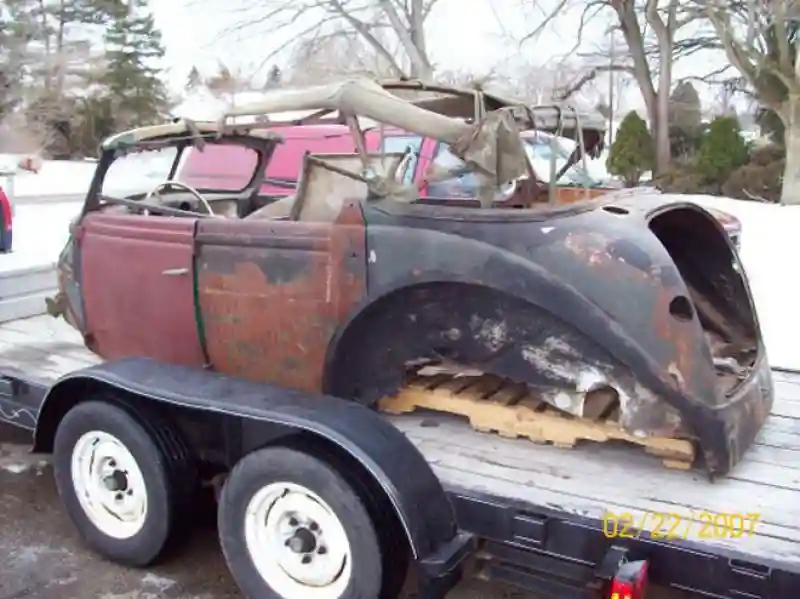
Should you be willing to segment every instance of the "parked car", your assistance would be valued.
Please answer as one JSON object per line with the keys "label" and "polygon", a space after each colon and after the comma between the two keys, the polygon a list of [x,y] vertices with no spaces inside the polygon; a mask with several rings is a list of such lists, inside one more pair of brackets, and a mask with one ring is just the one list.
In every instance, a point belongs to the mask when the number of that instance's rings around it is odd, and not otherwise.
{"label": "parked car", "polygon": [[[452,153],[448,143],[411,132],[375,125],[364,129],[367,151],[402,152],[409,149],[413,152],[410,164],[405,172],[404,182],[416,185],[422,199],[433,201],[437,198],[460,199],[474,198],[476,191],[475,174],[468,171],[459,173],[461,160]],[[346,125],[335,124],[287,126],[274,128],[285,141],[278,145],[264,175],[261,192],[268,200],[288,197],[295,193],[305,153],[334,154],[356,152],[354,139]],[[540,184],[536,189],[542,198],[547,197],[552,160],[557,172],[562,171],[553,187],[555,204],[565,204],[599,197],[619,189],[594,177],[580,160],[571,160],[573,152],[568,151],[564,139],[540,130],[522,132],[526,152]],[[178,179],[198,188],[208,187],[211,181],[234,180],[246,172],[250,163],[245,149],[210,147],[201,152],[189,147],[178,172]],[[741,223],[735,216],[717,209],[707,208],[728,234],[736,248],[740,249]],[[586,129],[585,137],[594,140],[601,139],[597,129]],[[429,180],[430,174],[437,171],[458,173]],[[647,194],[656,192],[648,187]]]}
{"label": "parked car", "polygon": [[12,251],[13,243],[13,211],[10,199],[4,190],[0,185],[0,252],[7,253]]}

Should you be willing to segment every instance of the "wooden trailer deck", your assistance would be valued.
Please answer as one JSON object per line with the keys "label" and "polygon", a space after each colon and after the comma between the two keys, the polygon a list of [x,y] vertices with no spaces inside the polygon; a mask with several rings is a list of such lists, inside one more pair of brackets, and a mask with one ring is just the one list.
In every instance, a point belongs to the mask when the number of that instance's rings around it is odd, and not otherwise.
{"label": "wooden trailer deck", "polygon": [[[696,469],[684,471],[663,469],[659,458],[647,455],[635,446],[588,443],[569,449],[537,445],[523,439],[512,440],[473,431],[466,422],[453,415],[415,413],[387,417],[417,445],[448,488],[482,492],[555,510],[599,519],[608,513],[629,514],[634,526],[650,530],[675,527],[672,533],[707,547],[725,547],[760,560],[776,561],[800,572],[800,375],[775,372],[777,396],[773,412],[753,447],[732,474],[711,484],[704,471]],[[0,325],[0,370],[15,369],[21,373],[51,380],[70,371],[96,363],[100,360],[84,348],[78,335],[64,322],[45,315]],[[704,522],[715,515],[758,515],[753,534],[734,538],[729,535],[718,536]]]}

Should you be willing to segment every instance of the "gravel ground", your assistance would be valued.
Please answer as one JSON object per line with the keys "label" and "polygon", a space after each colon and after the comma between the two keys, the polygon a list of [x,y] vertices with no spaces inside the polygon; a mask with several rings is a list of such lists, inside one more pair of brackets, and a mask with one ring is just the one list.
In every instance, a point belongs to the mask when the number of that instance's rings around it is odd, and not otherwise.
{"label": "gravel ground", "polygon": [[[59,502],[50,466],[42,456],[31,455],[16,431],[0,426],[0,553],[3,557],[4,570],[0,580],[0,599],[241,599],[222,558],[212,519],[202,525],[182,553],[163,564],[145,571],[122,568],[103,560],[82,546]],[[535,599],[534,595],[479,581],[467,581],[451,593],[447,599]],[[647,596],[653,599],[679,599],[676,595],[658,592]],[[415,595],[409,592],[403,599],[412,599]]]}

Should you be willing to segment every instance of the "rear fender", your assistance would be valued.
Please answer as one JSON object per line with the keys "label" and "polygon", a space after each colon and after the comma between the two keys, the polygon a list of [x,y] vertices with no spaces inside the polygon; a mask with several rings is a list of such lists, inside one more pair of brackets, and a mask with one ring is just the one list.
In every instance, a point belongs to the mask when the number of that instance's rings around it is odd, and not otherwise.
{"label": "rear fender", "polygon": [[587,392],[607,386],[616,389],[623,407],[621,424],[628,430],[667,435],[682,432],[681,425],[694,429],[690,399],[681,394],[671,401],[667,385],[671,378],[624,330],[574,290],[564,293],[558,303],[557,285],[548,287],[547,279],[534,279],[531,272],[517,272],[512,276],[528,279],[532,292],[523,296],[510,292],[506,283],[484,279],[481,284],[441,272],[429,272],[405,279],[364,306],[342,327],[329,348],[326,365],[325,392],[344,397],[356,397],[368,404],[395,393],[403,383],[406,362],[444,357],[464,366],[533,385],[544,400],[574,415],[583,415]]}
{"label": "rear fender", "polygon": [[[629,379],[626,391],[634,400],[642,430],[658,435],[648,421],[656,400],[662,400],[680,414],[681,424],[698,438],[711,472],[726,473],[751,441],[749,428],[735,448],[731,446],[728,430],[732,423],[718,413],[726,399],[718,393],[711,355],[696,317],[684,317],[675,310],[689,302],[687,289],[680,272],[660,241],[649,229],[645,220],[632,212],[628,221],[609,211],[592,211],[562,218],[555,223],[512,223],[493,229],[482,223],[469,223],[482,238],[499,235],[492,244],[439,230],[377,224],[368,226],[369,274],[369,297],[341,328],[328,351],[325,390],[330,392],[347,345],[348,330],[358,330],[362,318],[381,311],[381,302],[407,290],[446,284],[466,285],[473,289],[483,289],[506,299],[531,317],[525,327],[533,333],[544,317],[553,330],[579,337],[583,350],[613,367],[621,380]],[[509,349],[507,355],[497,356],[487,371],[527,382],[522,361]],[[409,314],[411,306],[396,301],[397,315]],[[454,302],[465,302],[471,292],[464,291]],[[446,222],[442,226],[466,228],[467,224]],[[457,310],[451,302],[450,312]]]}
{"label": "rear fender", "polygon": [[[58,423],[67,411],[90,392],[91,387],[108,387],[179,408],[236,417],[251,424],[264,423],[284,428],[287,434],[300,431],[334,445],[361,465],[383,492],[393,508],[405,532],[412,553],[421,569],[436,577],[448,574],[434,571],[454,568],[453,559],[442,565],[442,555],[463,554],[469,541],[457,533],[455,513],[443,488],[422,455],[406,436],[374,412],[356,403],[328,396],[318,396],[265,384],[254,383],[192,368],[164,364],[145,358],[128,358],[91,367],[68,374],[51,387],[42,404],[35,434],[35,451],[50,451]],[[251,431],[270,427],[249,426],[241,429]]]}

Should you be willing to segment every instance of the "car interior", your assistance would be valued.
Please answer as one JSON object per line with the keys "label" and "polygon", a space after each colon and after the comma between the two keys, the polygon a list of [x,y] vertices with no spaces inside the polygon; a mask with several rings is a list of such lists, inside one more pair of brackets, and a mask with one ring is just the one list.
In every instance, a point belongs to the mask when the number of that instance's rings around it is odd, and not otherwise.
{"label": "car interior", "polygon": [[[274,201],[258,197],[259,184],[253,170],[246,177],[246,186],[240,190],[222,191],[214,189],[198,189],[182,181],[168,178],[153,184],[149,191],[127,194],[123,197],[105,190],[100,197],[102,212],[108,213],[195,217],[211,217],[256,220],[297,220],[319,222],[333,222],[347,199],[362,199],[370,195],[408,195],[409,186],[403,184],[405,173],[411,163],[412,154],[408,152],[375,154],[305,154],[299,182],[295,194]],[[213,183],[214,172],[203,176],[209,183]],[[254,168],[263,171],[263,162],[257,161]],[[178,171],[174,166],[170,168],[170,173]],[[394,182],[387,187],[386,181]]]}

